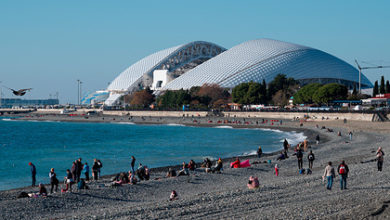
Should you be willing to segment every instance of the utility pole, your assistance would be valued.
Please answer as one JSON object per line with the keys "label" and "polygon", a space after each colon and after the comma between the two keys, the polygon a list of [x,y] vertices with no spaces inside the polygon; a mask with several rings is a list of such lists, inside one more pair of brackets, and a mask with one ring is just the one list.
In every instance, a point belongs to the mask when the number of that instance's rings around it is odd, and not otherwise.
{"label": "utility pole", "polygon": [[[2,106],[2,90],[1,84],[0,86],[0,109]],[[0,81],[0,84],[3,82],[1,81]]]}
{"label": "utility pole", "polygon": [[81,82],[78,78],[77,80],[77,89],[78,87],[77,96],[77,103],[79,106],[80,102],[80,82]]}
{"label": "utility pole", "polygon": [[355,58],[355,63],[356,63],[359,70],[359,94],[361,94],[361,78],[362,70],[365,69],[377,69],[386,68],[390,68],[390,66],[377,66],[365,67],[361,67],[356,59]]}
{"label": "utility pole", "polygon": [[80,98],[79,105],[81,105],[82,93],[82,83],[84,82],[80,81],[80,95],[79,93]]}

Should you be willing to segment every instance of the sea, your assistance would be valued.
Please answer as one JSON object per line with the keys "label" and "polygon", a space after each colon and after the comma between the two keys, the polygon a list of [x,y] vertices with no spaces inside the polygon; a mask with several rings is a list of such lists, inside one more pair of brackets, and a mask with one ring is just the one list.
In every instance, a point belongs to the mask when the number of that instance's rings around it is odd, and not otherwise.
{"label": "sea", "polygon": [[103,164],[102,175],[111,174],[130,170],[131,155],[135,156],[137,165],[141,163],[151,168],[172,165],[177,165],[192,159],[196,162],[201,162],[206,157],[213,159],[256,154],[257,147],[261,145],[264,153],[282,150],[282,143],[285,137],[291,144],[295,144],[305,139],[304,133],[257,128],[239,129],[228,126],[202,127],[185,126],[180,124],[150,125],[138,125],[131,123],[90,123],[39,121],[20,121],[0,116],[0,190],[4,190],[32,185],[29,161],[36,165],[37,173],[37,183],[49,183],[49,175],[50,168],[54,168],[58,178],[62,180],[66,173],[66,169],[70,169],[73,161],[81,157],[83,163],[87,162],[92,168],[93,159],[98,158]]}

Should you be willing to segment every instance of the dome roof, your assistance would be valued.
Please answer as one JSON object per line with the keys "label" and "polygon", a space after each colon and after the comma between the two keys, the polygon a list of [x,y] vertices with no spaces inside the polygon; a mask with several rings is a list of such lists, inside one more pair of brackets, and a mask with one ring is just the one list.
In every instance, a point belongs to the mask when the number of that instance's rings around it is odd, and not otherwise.
{"label": "dome roof", "polygon": [[[269,39],[259,39],[245,42],[234,47],[207,61],[168,83],[163,89],[177,90],[178,89],[188,89],[194,86],[201,86],[206,83],[215,83],[226,88],[232,88],[240,83],[252,81],[260,82],[264,79],[268,83],[278,74],[284,74],[288,77],[291,77],[304,83],[317,82],[323,83],[332,82],[337,82],[350,85],[358,83],[358,70],[342,60],[322,51],[308,47],[290,43]],[[372,87],[371,82],[362,74],[362,88]]]}

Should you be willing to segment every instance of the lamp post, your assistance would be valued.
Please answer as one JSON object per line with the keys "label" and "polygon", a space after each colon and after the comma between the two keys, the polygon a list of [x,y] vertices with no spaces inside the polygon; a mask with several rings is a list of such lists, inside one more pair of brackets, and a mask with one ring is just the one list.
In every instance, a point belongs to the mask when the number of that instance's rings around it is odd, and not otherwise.
{"label": "lamp post", "polygon": [[77,80],[77,90],[78,88],[77,93],[77,103],[79,106],[80,102],[80,82],[81,82],[78,78]]}
{"label": "lamp post", "polygon": [[80,81],[79,87],[80,89],[80,91],[79,98],[80,96],[79,105],[81,105],[82,93],[82,83],[84,82]]}
{"label": "lamp post", "polygon": [[2,106],[2,89],[1,85],[2,81],[0,81],[0,109]]}

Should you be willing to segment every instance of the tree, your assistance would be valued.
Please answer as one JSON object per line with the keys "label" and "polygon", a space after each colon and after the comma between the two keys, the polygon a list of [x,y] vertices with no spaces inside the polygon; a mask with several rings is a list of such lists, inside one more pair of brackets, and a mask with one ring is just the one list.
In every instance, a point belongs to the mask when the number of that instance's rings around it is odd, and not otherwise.
{"label": "tree", "polygon": [[242,83],[233,88],[232,93],[232,101],[235,103],[243,104],[247,104],[247,100],[245,98],[247,97],[246,94],[249,88],[249,87],[248,83]]}
{"label": "tree", "polygon": [[286,75],[282,74],[278,74],[274,79],[274,80],[270,82],[268,87],[269,95],[272,97],[277,91],[285,89],[293,85],[295,85],[298,83],[292,78],[286,78]]}
{"label": "tree", "polygon": [[388,79],[386,82],[386,93],[390,93],[390,84]]}
{"label": "tree", "polygon": [[313,102],[313,95],[324,85],[322,85],[318,83],[312,83],[306,85],[300,89],[294,95],[294,104],[312,104]]}
{"label": "tree", "polygon": [[384,76],[382,76],[381,79],[380,89],[379,90],[380,94],[384,94],[386,92],[385,89],[385,83]]}
{"label": "tree", "polygon": [[379,92],[378,85],[378,81],[375,81],[373,91],[373,97],[375,97]]}
{"label": "tree", "polygon": [[266,93],[265,82],[262,84],[255,82],[252,81],[247,83],[242,83],[237,86],[233,89],[232,94],[233,102],[241,104],[258,104],[265,103],[267,99],[266,97],[267,95]]}
{"label": "tree", "polygon": [[348,89],[346,86],[339,84],[335,83],[331,83],[323,86],[314,94],[313,99],[316,103],[321,104],[327,104],[331,101],[333,100],[346,99],[348,94]]}
{"label": "tree", "polygon": [[230,94],[224,89],[217,84],[208,84],[206,83],[200,87],[196,95],[202,99],[200,101],[206,105],[213,104],[218,100],[226,100],[229,98]]}
{"label": "tree", "polygon": [[186,90],[180,89],[182,90],[174,91],[169,91],[171,90],[165,91],[165,93],[163,95],[159,96],[157,101],[158,105],[158,107],[162,108],[175,109],[179,109],[185,104],[189,104],[191,101],[191,95],[190,95],[188,90]]}
{"label": "tree", "polygon": [[153,103],[154,101],[154,95],[150,93],[147,89],[146,89],[134,93],[131,97],[130,104],[131,105],[146,107]]}

